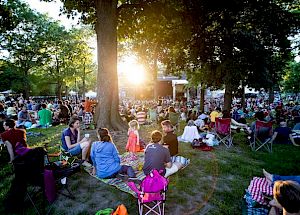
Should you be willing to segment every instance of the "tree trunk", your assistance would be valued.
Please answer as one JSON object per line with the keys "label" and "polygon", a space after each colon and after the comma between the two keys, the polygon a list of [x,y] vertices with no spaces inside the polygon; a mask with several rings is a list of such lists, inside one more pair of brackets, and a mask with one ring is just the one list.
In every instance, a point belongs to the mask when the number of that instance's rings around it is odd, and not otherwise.
{"label": "tree trunk", "polygon": [[83,70],[82,85],[82,98],[85,98],[86,84],[86,78],[85,65],[84,66]]}
{"label": "tree trunk", "polygon": [[230,82],[226,83],[225,87],[224,102],[224,108],[222,109],[230,111],[231,110],[232,96],[232,87]]}
{"label": "tree trunk", "polygon": [[96,25],[97,41],[98,63],[98,71],[97,80],[98,84],[97,89],[97,93],[98,103],[96,109],[96,116],[97,127],[104,127],[111,129],[121,130],[125,128],[125,123],[122,124],[118,109],[119,103],[118,87],[117,66],[117,13],[116,15],[117,7],[117,0],[96,0],[96,14],[97,18]]}
{"label": "tree trunk", "polygon": [[157,42],[154,50],[153,65],[153,94],[154,100],[157,100],[158,99],[157,82],[158,67],[157,64],[158,58],[157,60],[158,56],[158,44]]}
{"label": "tree trunk", "polygon": [[246,106],[245,101],[246,100],[245,97],[245,86],[242,86],[242,91],[241,100],[241,104],[243,110]]}
{"label": "tree trunk", "polygon": [[25,99],[28,99],[30,95],[29,94],[30,89],[29,84],[28,70],[24,71],[24,95]]}
{"label": "tree trunk", "polygon": [[200,90],[200,110],[203,114],[204,112],[204,106],[205,92],[205,86],[202,82]]}
{"label": "tree trunk", "polygon": [[59,100],[63,99],[62,98],[62,82],[60,81],[57,82],[56,94]]}
{"label": "tree trunk", "polygon": [[269,104],[273,103],[274,101],[274,89],[272,86],[269,90]]}
{"label": "tree trunk", "polygon": [[157,81],[157,75],[158,71],[157,62],[157,56],[155,55],[154,63],[153,68],[153,94],[154,100],[157,100],[158,98]]}

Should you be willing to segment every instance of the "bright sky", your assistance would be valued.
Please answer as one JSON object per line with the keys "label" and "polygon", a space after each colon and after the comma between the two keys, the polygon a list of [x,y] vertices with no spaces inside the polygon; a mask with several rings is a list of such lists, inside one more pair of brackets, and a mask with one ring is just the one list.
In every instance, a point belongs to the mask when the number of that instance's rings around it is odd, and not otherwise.
{"label": "bright sky", "polygon": [[31,8],[39,12],[45,14],[49,14],[47,15],[55,20],[60,20],[63,25],[68,29],[72,27],[72,25],[77,25],[78,19],[73,20],[66,17],[66,15],[63,15],[59,16],[60,12],[60,7],[64,6],[63,5],[59,0],[56,0],[52,2],[42,2],[39,0],[22,0],[25,2],[29,4]]}

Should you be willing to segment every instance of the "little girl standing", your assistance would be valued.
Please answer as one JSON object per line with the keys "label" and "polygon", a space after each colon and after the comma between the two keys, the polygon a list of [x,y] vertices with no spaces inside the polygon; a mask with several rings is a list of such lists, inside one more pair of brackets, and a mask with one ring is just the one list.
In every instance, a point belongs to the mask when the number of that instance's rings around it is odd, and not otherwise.
{"label": "little girl standing", "polygon": [[140,150],[139,137],[138,128],[139,130],[139,125],[137,120],[132,120],[127,124],[129,125],[128,134],[128,139],[126,147],[126,151],[129,151],[132,156],[135,152],[141,151]]}

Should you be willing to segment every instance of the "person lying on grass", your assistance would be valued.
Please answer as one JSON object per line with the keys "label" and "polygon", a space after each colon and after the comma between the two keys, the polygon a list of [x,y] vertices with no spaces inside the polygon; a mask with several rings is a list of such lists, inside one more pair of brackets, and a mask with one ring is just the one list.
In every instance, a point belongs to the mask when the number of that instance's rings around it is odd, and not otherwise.
{"label": "person lying on grass", "polygon": [[263,168],[263,173],[265,177],[269,183],[270,185],[275,183],[275,182],[280,180],[284,181],[289,180],[294,181],[300,184],[300,175],[296,176],[282,176],[274,174],[272,174],[268,172],[264,169]]}
{"label": "person lying on grass", "polygon": [[183,167],[182,163],[176,162],[172,163],[170,153],[170,151],[162,145],[161,141],[162,139],[162,134],[160,131],[156,130],[152,132],[151,137],[151,141],[147,146],[145,150],[145,160],[143,168],[143,171],[145,175],[149,174],[153,169],[157,169],[160,173],[162,176],[167,177],[173,174]]}
{"label": "person lying on grass", "polygon": [[93,165],[92,170],[92,175],[95,175],[100,178],[105,179],[119,177],[122,179],[130,181],[136,181],[137,179],[134,171],[131,166],[124,165],[120,165],[120,160],[117,148],[116,147],[112,140],[112,138],[109,133],[108,129],[104,128],[100,128],[97,130],[97,134],[99,141],[93,142],[91,149],[91,157]]}
{"label": "person lying on grass", "polygon": [[88,167],[92,166],[91,165],[88,161],[88,152],[90,148],[90,142],[89,138],[84,137],[84,138],[80,140],[80,119],[76,117],[72,117],[69,122],[69,127],[67,128],[63,131],[61,139],[62,143],[62,148],[68,152],[73,156],[77,155],[81,153],[83,162],[82,165]]}

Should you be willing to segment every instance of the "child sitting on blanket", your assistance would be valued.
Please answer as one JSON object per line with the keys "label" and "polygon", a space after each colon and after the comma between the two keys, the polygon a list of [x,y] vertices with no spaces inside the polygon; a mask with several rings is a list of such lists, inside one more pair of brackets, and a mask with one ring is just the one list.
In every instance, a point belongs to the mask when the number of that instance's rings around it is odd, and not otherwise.
{"label": "child sitting on blanket", "polygon": [[128,181],[132,181],[137,180],[134,170],[131,166],[124,165],[120,165],[120,160],[117,148],[114,144],[107,128],[98,128],[97,134],[99,141],[93,142],[91,150],[91,157],[93,164],[92,171],[92,175],[97,175],[97,177],[104,179],[119,177],[123,179],[127,177],[124,174],[128,176]]}
{"label": "child sitting on blanket", "polygon": [[157,169],[160,173],[162,176],[167,177],[173,174],[183,167],[182,163],[176,162],[172,163],[172,162],[169,150],[167,148],[163,147],[161,142],[162,136],[162,132],[156,130],[152,132],[151,137],[151,141],[147,146],[145,150],[145,162],[143,168],[144,174],[146,175],[150,173],[152,169]]}

